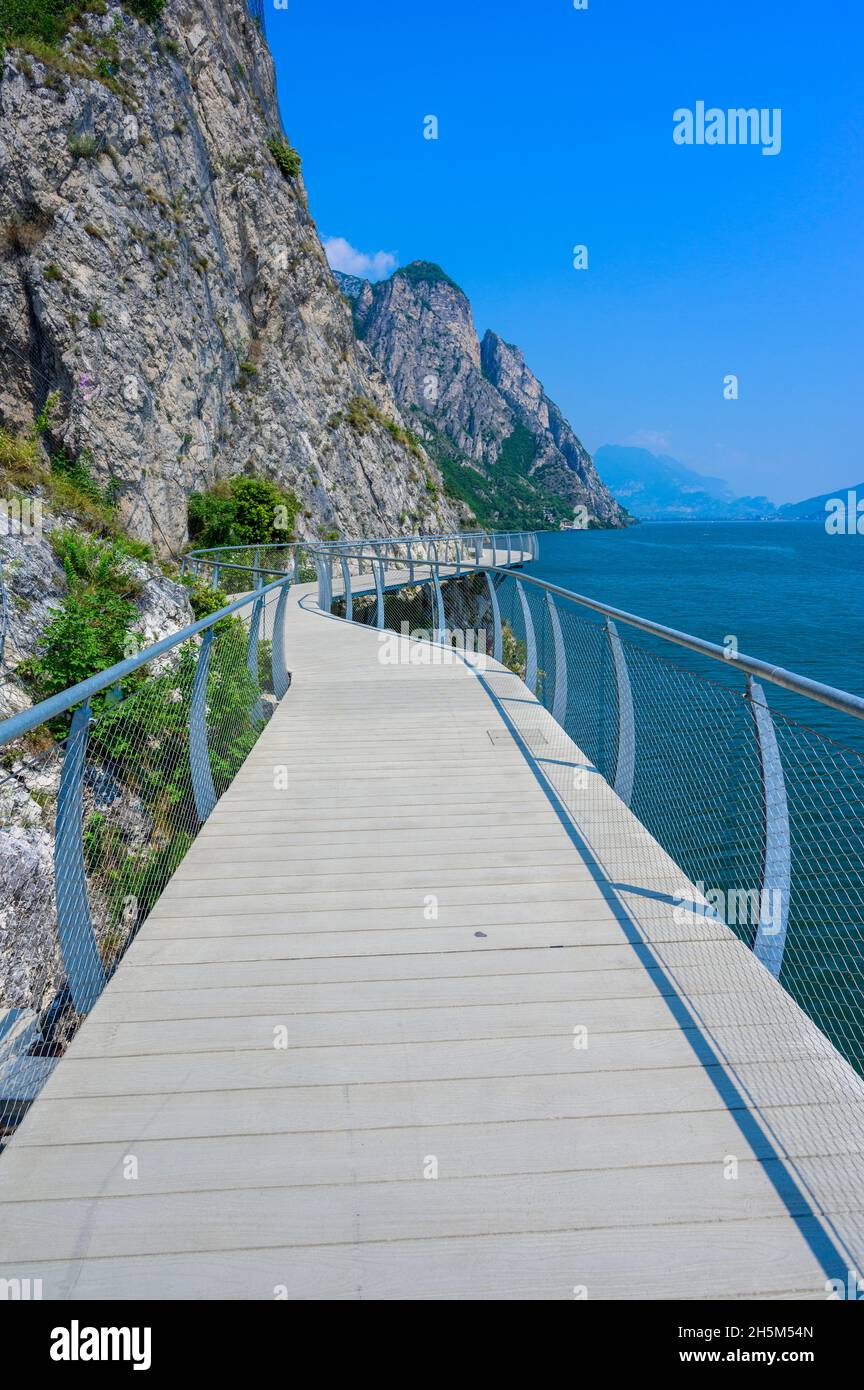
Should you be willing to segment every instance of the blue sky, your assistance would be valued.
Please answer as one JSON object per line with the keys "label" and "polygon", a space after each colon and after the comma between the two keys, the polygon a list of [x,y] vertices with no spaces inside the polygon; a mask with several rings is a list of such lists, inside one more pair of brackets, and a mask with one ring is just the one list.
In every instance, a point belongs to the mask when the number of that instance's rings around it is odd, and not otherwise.
{"label": "blue sky", "polygon": [[[785,502],[863,479],[862,456],[862,99],[859,93],[864,18],[854,0],[727,0],[720,6],[685,0],[593,0],[581,11],[569,0],[374,0],[288,0],[284,10],[265,0],[284,127],[303,157],[311,209],[323,238],[341,237],[385,271],[387,258],[435,260],[467,291],[481,335],[488,326],[517,345],[590,450],[604,443],[638,443],[728,479],[737,490]],[[709,107],[782,109],[782,148],[773,157],[752,146],[679,146],[673,142],[673,112],[701,101]],[[572,247],[588,246],[588,270],[574,270]],[[723,399],[727,373],[739,377],[739,399]],[[422,138],[427,115],[439,118],[437,141]]]}

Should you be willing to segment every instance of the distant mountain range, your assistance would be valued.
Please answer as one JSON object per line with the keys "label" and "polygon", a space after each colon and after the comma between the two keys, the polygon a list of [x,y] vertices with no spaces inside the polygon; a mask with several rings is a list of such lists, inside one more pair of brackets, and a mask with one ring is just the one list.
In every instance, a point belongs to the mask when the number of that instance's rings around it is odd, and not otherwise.
{"label": "distant mountain range", "polygon": [[[845,497],[848,486],[800,501],[777,507],[765,496],[737,496],[726,480],[698,473],[669,455],[658,455],[642,448],[606,444],[595,452],[594,460],[598,473],[614,496],[636,518],[642,520],[825,520],[825,501],[834,496]],[[857,484],[858,496],[864,494],[864,484]]]}
{"label": "distant mountain range", "polygon": [[826,517],[826,503],[833,498],[841,498],[845,503],[848,492],[854,492],[858,498],[864,497],[864,481],[847,487],[836,488],[829,492],[794,503],[785,504],[777,510],[777,514],[780,519],[793,520],[815,520],[824,521]]}
{"label": "distant mountain range", "polygon": [[615,497],[637,518],[646,520],[733,519],[757,519],[774,514],[775,508],[767,497],[738,497],[723,479],[699,474],[671,456],[654,454],[643,448],[607,444],[596,451],[594,458],[598,472]]}

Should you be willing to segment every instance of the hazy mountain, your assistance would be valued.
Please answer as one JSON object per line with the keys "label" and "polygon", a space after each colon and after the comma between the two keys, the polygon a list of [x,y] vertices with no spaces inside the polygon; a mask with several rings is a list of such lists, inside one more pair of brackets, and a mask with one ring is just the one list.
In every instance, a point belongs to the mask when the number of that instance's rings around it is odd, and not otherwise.
{"label": "hazy mountain", "polygon": [[845,503],[850,492],[855,493],[857,499],[864,498],[864,481],[849,487],[842,487],[796,503],[785,504],[778,509],[777,516],[783,520],[824,521],[826,517],[826,504],[830,499],[839,498]]}
{"label": "hazy mountain", "polygon": [[596,451],[594,459],[598,472],[615,497],[638,519],[652,520],[727,519],[738,520],[771,517],[775,514],[774,505],[765,497],[738,497],[726,481],[716,477],[700,474],[670,456],[653,454],[647,449],[617,445],[605,445]]}

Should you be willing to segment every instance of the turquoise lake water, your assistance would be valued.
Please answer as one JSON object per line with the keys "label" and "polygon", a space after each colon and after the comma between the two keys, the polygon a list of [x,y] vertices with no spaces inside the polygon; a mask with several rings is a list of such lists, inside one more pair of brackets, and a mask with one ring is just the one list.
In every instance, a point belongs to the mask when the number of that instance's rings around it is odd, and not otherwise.
{"label": "turquoise lake water", "polygon": [[[828,536],[820,523],[645,523],[626,530],[542,534],[540,559],[528,572],[580,593],[722,645],[727,636],[734,635],[740,651],[864,696],[864,536]],[[811,723],[821,732],[864,752],[864,724],[815,705],[804,710],[777,689],[770,691],[770,703]],[[684,650],[667,648],[665,653],[678,662],[688,661]],[[633,632],[634,641],[648,641]]]}

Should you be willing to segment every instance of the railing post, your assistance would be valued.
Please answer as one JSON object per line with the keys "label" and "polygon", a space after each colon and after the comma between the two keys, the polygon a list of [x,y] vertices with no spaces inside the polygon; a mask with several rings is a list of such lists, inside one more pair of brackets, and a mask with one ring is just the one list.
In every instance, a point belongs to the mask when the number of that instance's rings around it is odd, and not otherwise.
{"label": "railing post", "polygon": [[353,605],[350,570],[348,560],[343,556],[341,559],[341,566],[344,586],[345,606],[345,617],[347,621],[353,621]]}
{"label": "railing post", "polygon": [[415,578],[413,541],[408,540],[407,545],[408,556],[409,578],[409,582],[413,583]]}
{"label": "railing post", "polygon": [[315,563],[318,579],[318,600],[319,608],[325,612],[330,612],[331,606],[330,602],[328,578],[329,559],[319,553],[315,553]]}
{"label": "railing post", "polygon": [[220,576],[220,566],[218,563],[213,566],[212,585],[212,589],[214,590],[218,589],[218,585]]}
{"label": "railing post", "polygon": [[747,694],[755,726],[761,766],[762,809],[764,844],[759,925],[753,949],[756,956],[776,978],[780,976],[786,940],[791,887],[791,842],[786,784],[774,723],[761,686],[748,675]]}
{"label": "railing post", "polygon": [[211,626],[204,632],[198,654],[192,692],[190,708],[189,739],[190,769],[194,800],[199,821],[206,822],[217,801],[210,765],[206,721],[206,704],[207,686],[214,630]]}
{"label": "railing post", "polygon": [[500,608],[493,575],[487,570],[485,575],[488,587],[493,617],[493,659],[497,662],[502,663],[503,638]]}
{"label": "railing post", "polygon": [[277,699],[281,700],[287,692],[289,685],[285,647],[285,612],[291,584],[291,580],[286,580],[280,591],[274,618],[274,626],[272,642],[272,668],[274,692]]}
{"label": "railing post", "polygon": [[512,537],[510,533],[508,533],[506,538],[507,560],[507,565],[509,568],[512,564]]}
{"label": "railing post", "polygon": [[300,549],[299,545],[295,545],[293,559],[293,580],[296,586],[300,581]]}
{"label": "railing post", "polygon": [[95,936],[88,898],[83,852],[83,783],[91,710],[89,704],[84,704],[74,714],[67,740],[58,794],[55,829],[54,860],[56,907],[59,941],[73,1007],[76,1013],[83,1014],[89,1011],[104,987],[106,977]]}
{"label": "railing post", "polygon": [[568,678],[566,652],[557,605],[552,594],[547,591],[546,599],[553,639],[554,660],[555,666],[554,689],[551,712],[553,717],[560,726],[564,729],[566,722],[568,695]]}
{"label": "railing post", "polygon": [[384,562],[379,559],[373,559],[372,564],[374,575],[377,602],[376,609],[376,626],[379,630],[384,628],[385,624],[384,593]]}
{"label": "railing post", "polygon": [[438,644],[443,644],[445,636],[445,619],[442,590],[440,580],[439,570],[437,564],[432,570],[433,591],[435,608],[435,624],[433,634],[433,641]]}
{"label": "railing post", "polygon": [[632,694],[625,653],[614,622],[607,616],[605,628],[612,654],[616,681],[617,699],[617,752],[613,789],[626,805],[631,805],[635,770],[635,727]]}
{"label": "railing post", "polygon": [[483,546],[483,537],[482,534],[475,538],[475,562],[478,566],[482,564]]}
{"label": "railing post", "polygon": [[516,587],[520,601],[525,629],[526,641],[526,662],[525,683],[531,692],[536,695],[537,677],[537,655],[535,631],[530,606],[521,583],[517,579]]}
{"label": "railing post", "polygon": [[[250,628],[247,646],[247,666],[250,675],[260,691],[259,650],[259,643],[261,620],[261,614],[264,607],[264,600],[259,598],[254,601],[250,623]],[[251,718],[256,721],[263,720],[263,708],[259,693],[250,712]],[[256,588],[260,588],[260,583],[256,583]]]}

